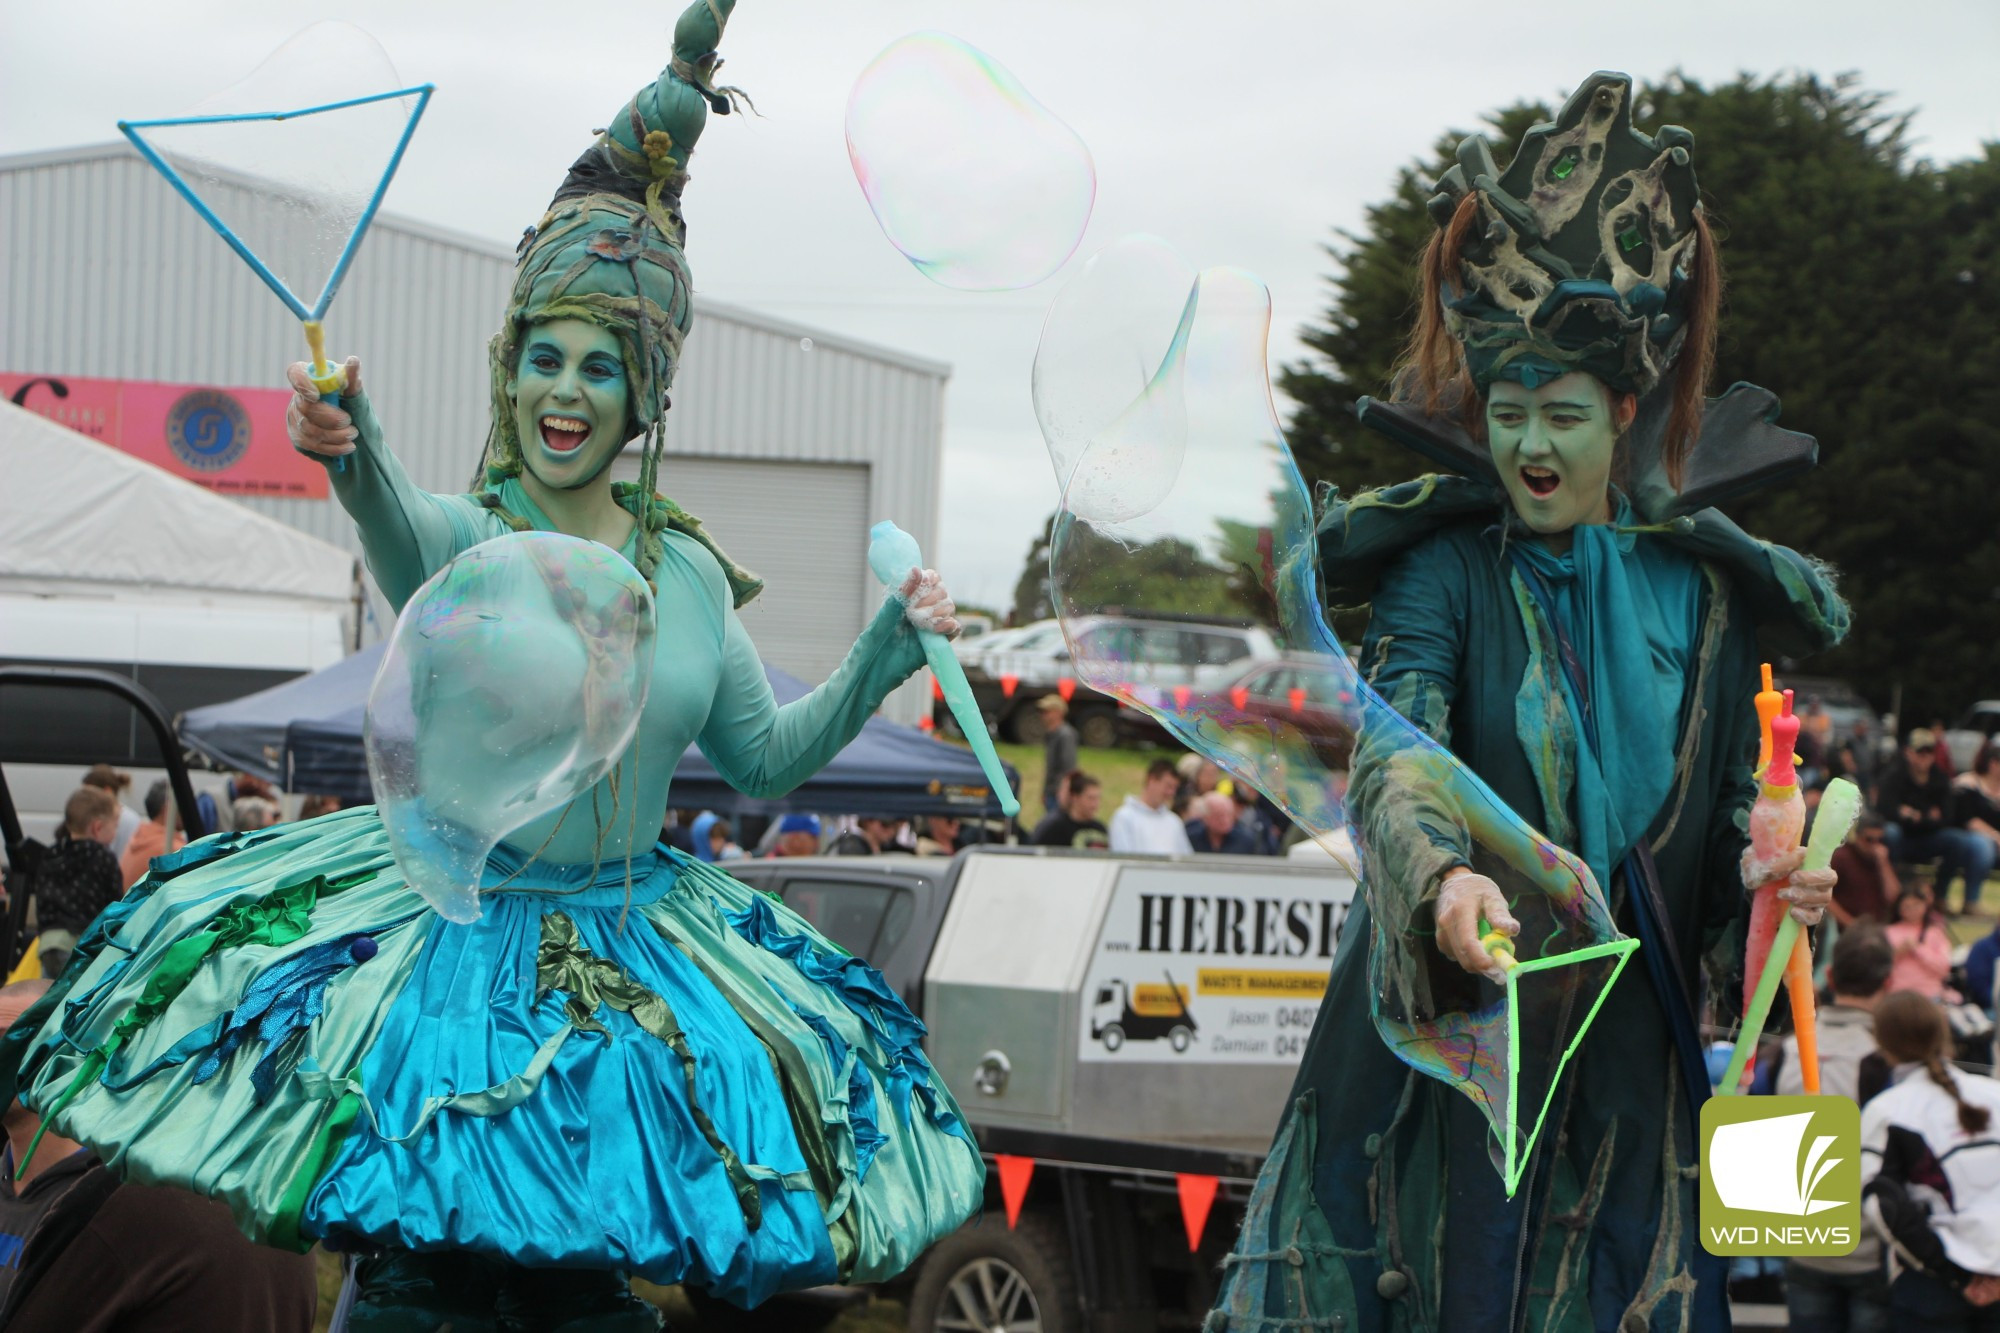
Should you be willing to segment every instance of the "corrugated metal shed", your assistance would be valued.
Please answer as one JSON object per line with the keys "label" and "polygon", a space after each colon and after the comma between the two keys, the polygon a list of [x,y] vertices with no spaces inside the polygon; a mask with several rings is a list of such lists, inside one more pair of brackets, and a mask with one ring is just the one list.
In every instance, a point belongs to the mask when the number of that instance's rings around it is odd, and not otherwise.
{"label": "corrugated metal shed", "polygon": [[[284,364],[304,355],[297,323],[250,271],[128,146],[113,144],[0,159],[0,370],[233,386],[281,385]],[[770,464],[841,465],[866,469],[866,519],[893,517],[929,551],[936,547],[945,366],[697,297],[697,318],[674,389],[667,448],[677,458],[756,463],[744,478],[771,477]],[[357,350],[392,446],[417,484],[436,491],[463,490],[476,465],[489,417],[486,347],[504,308],[514,260],[510,248],[386,214],[377,219],[329,315],[329,339],[338,354]],[[359,551],[351,523],[335,501],[257,498],[239,501],[313,535]],[[835,567],[809,596],[850,607],[848,640],[880,600],[856,547],[853,552],[851,578]],[[703,515],[724,548],[770,541],[744,532],[747,523],[784,520],[722,497],[758,494],[742,485],[707,486],[729,512]],[[846,645],[827,642],[806,653],[792,646],[767,655],[784,669],[815,679]],[[926,703],[913,686],[892,702],[891,715],[912,719]],[[788,503],[812,492],[803,466],[794,485],[761,488]],[[246,189],[229,202],[238,211],[280,206]],[[663,489],[674,495],[672,456],[662,470]],[[687,471],[718,483],[714,465]]]}

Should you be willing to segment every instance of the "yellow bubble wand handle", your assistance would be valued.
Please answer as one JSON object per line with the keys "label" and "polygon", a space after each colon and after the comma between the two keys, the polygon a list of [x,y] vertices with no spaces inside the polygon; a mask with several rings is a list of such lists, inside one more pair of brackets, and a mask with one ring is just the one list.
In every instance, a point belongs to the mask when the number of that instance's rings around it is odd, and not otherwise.
{"label": "yellow bubble wand handle", "polygon": [[[303,326],[312,359],[308,368],[308,376],[320,396],[321,401],[330,406],[339,407],[341,390],[345,387],[345,367],[329,365],[325,356],[323,324],[318,320],[305,320]],[[332,460],[332,471],[344,473],[346,466],[345,456]]]}
{"label": "yellow bubble wand handle", "polygon": [[1496,929],[1482,917],[1478,924],[1481,947],[1504,969],[1510,971],[1519,966],[1513,937]]}

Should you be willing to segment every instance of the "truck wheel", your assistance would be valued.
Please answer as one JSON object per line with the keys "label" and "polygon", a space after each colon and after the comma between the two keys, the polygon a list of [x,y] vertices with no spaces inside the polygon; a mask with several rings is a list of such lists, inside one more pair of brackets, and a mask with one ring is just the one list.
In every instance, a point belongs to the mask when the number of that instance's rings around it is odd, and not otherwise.
{"label": "truck wheel", "polygon": [[1100,1030],[1099,1038],[1107,1051],[1116,1051],[1124,1044],[1125,1036],[1122,1026],[1116,1023],[1106,1025]]}
{"label": "truck wheel", "polygon": [[1174,1053],[1183,1053],[1190,1047],[1192,1036],[1191,1030],[1183,1025],[1176,1025],[1168,1034],[1169,1043]]}
{"label": "truck wheel", "polygon": [[1021,1215],[1015,1230],[1006,1230],[1003,1216],[987,1215],[980,1225],[957,1232],[943,1240],[926,1255],[910,1300],[909,1333],[949,1333],[1006,1329],[1007,1333],[1080,1333],[1082,1325],[1065,1235],[1045,1218],[1029,1213]]}
{"label": "truck wheel", "polygon": [[1016,743],[1028,745],[1040,745],[1047,739],[1047,727],[1040,709],[1031,702],[1024,702],[1015,708],[1008,718],[1004,728]]}
{"label": "truck wheel", "polygon": [[1095,709],[1085,713],[1075,722],[1081,746],[1097,749],[1115,748],[1118,741],[1117,717],[1111,710]]}

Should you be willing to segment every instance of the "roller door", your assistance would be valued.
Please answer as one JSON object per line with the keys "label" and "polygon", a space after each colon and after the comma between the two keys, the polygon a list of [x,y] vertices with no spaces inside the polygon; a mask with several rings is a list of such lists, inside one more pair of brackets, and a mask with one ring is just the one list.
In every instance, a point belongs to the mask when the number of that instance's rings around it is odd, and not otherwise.
{"label": "roller door", "polygon": [[[701,519],[707,531],[735,561],[764,578],[766,589],[740,614],[763,659],[812,685],[824,680],[847,652],[863,625],[870,470],[867,465],[670,456],[662,459],[658,489]],[[636,478],[636,454],[620,458],[615,475]]]}

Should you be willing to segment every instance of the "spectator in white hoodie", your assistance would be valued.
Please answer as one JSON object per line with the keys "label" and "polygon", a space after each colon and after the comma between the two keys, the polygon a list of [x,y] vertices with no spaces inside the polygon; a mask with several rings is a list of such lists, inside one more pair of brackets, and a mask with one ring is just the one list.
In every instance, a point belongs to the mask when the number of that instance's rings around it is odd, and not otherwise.
{"label": "spectator in white hoodie", "polygon": [[2000,1138],[1993,1120],[2000,1109],[2000,1081],[1955,1070],[1945,1061],[1952,1040],[1943,1010],[1934,1002],[1912,992],[1894,992],[1875,1008],[1876,1042],[1895,1067],[1893,1084],[1865,1105],[1861,1122],[1865,1208],[1892,1247],[1891,1302],[1898,1330],[1992,1333],[2000,1330]]}
{"label": "spectator in white hoodie", "polygon": [[1164,757],[1149,764],[1141,791],[1138,795],[1128,795],[1110,820],[1110,850],[1115,853],[1191,853],[1192,849],[1182,820],[1174,814],[1171,804],[1180,780],[1175,765]]}

